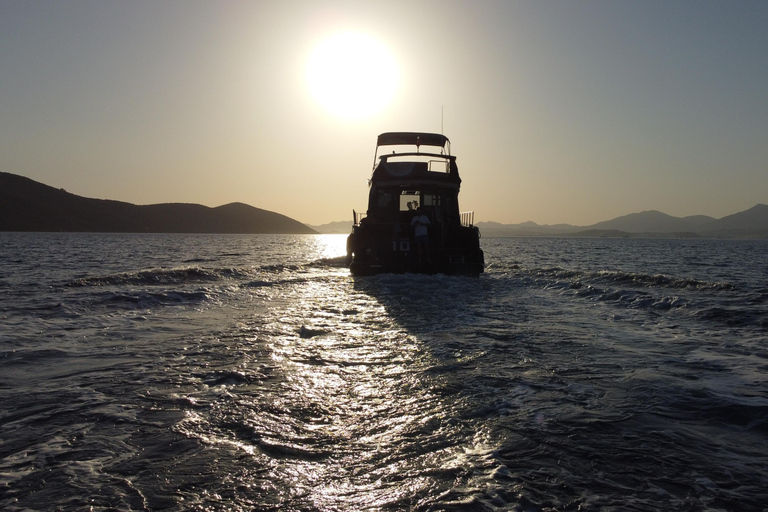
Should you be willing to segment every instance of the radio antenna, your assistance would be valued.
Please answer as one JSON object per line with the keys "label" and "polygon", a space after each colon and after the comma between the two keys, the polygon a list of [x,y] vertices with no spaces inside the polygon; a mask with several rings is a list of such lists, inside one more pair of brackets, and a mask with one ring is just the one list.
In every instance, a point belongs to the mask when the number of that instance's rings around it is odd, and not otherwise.
{"label": "radio antenna", "polygon": [[444,105],[441,105],[441,134],[445,135],[444,134]]}

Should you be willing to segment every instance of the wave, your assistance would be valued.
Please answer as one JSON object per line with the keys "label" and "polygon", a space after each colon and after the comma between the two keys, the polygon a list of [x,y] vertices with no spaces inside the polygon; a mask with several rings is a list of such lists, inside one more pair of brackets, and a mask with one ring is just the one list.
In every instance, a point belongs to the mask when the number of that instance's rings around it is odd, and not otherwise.
{"label": "wave", "polygon": [[[121,272],[112,274],[81,277],[65,283],[65,287],[84,287],[117,286],[127,285],[132,286],[156,286],[204,282],[212,282],[232,279],[236,280],[252,278],[257,275],[305,272],[315,268],[333,268],[346,266],[345,257],[322,258],[302,264],[298,263],[283,263],[271,264],[254,267],[210,267],[199,265],[171,268],[154,268],[128,272]],[[205,258],[194,258],[183,261],[186,264],[211,262],[216,260]],[[273,284],[265,280],[257,280],[249,283],[245,286],[267,286]],[[4,281],[0,281],[1,288]]]}
{"label": "wave", "polygon": [[[721,390],[703,388],[705,389],[677,390],[678,395],[669,397],[669,401],[658,405],[660,414],[689,420],[705,424],[719,423],[733,426],[742,431],[754,430],[763,434],[768,432],[768,398],[755,395],[740,395]],[[719,371],[726,373],[730,370],[724,365]],[[709,368],[710,372],[719,370]]]}
{"label": "wave", "polygon": [[70,282],[65,286],[74,287],[135,285],[157,285],[180,284],[194,282],[205,282],[218,281],[223,279],[242,278],[252,275],[252,270],[235,268],[218,268],[184,267],[185,268],[162,269],[153,269],[113,274],[102,276],[95,276],[80,278]]}
{"label": "wave", "polygon": [[[63,289],[83,289],[72,301],[87,309],[91,304],[126,309],[142,309],[158,307],[195,305],[237,297],[238,290],[265,289],[304,282],[315,277],[305,265],[277,264],[258,267],[209,267],[194,266],[175,268],[159,268],[82,277],[62,284]],[[57,318],[63,315],[60,304],[53,314]]]}
{"label": "wave", "polygon": [[608,270],[590,271],[583,271],[566,269],[559,267],[549,267],[551,268],[532,269],[527,272],[534,276],[539,277],[574,280],[577,284],[582,281],[618,284],[625,284],[647,288],[660,288],[731,291],[737,289],[735,285],[725,282],[714,282],[704,281],[692,278],[682,278],[658,274],[648,274]]}
{"label": "wave", "polygon": [[619,288],[601,288],[589,286],[571,292],[578,297],[606,303],[623,308],[630,309],[643,310],[660,314],[673,311],[687,311],[697,320],[707,323],[715,323],[735,327],[755,327],[763,329],[768,328],[768,310],[748,306],[746,301],[737,299],[732,306],[713,305],[710,299],[697,295],[666,295],[658,296],[648,291]]}
{"label": "wave", "polygon": [[515,265],[506,268],[506,272],[494,271],[489,274],[501,279],[520,280],[524,286],[552,291],[564,296],[570,296],[597,302],[606,303],[619,308],[641,310],[656,314],[663,314],[674,311],[685,311],[698,321],[736,327],[768,328],[768,292],[765,288],[752,290],[724,281],[712,281],[661,274],[640,273],[611,270],[577,270],[560,267],[524,268]]}
{"label": "wave", "polygon": [[313,261],[309,263],[310,266],[319,267],[347,267],[347,256],[340,256],[336,257],[321,258]]}
{"label": "wave", "polygon": [[103,297],[103,302],[115,305],[120,305],[135,306],[143,308],[164,305],[198,304],[209,300],[212,296],[208,293],[203,291],[188,292],[180,291],[169,291],[153,293],[142,292],[134,293],[110,293]]}
{"label": "wave", "polygon": [[719,306],[704,308],[695,312],[694,316],[700,320],[720,323],[735,327],[748,326],[760,326],[765,329],[768,328],[768,318],[765,311],[748,308],[731,308]]}
{"label": "wave", "polygon": [[597,279],[601,279],[609,282],[622,283],[629,283],[634,285],[652,288],[694,289],[699,290],[722,290],[726,291],[735,290],[736,286],[732,284],[723,282],[713,282],[703,281],[691,278],[680,278],[668,276],[661,274],[652,275],[639,273],[630,273],[615,271],[600,271],[595,273]]}

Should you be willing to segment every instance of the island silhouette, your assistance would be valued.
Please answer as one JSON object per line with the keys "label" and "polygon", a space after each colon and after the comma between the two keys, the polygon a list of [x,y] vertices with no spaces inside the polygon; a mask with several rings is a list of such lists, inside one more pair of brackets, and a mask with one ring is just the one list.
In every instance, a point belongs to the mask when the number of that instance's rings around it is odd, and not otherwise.
{"label": "island silhouette", "polygon": [[146,205],[137,205],[120,201],[86,198],[43,184],[22,176],[0,172],[0,231],[98,232],[163,233],[232,233],[255,234],[315,234],[315,230],[285,215],[257,208],[241,203],[233,203],[213,208],[197,204],[173,203]]}

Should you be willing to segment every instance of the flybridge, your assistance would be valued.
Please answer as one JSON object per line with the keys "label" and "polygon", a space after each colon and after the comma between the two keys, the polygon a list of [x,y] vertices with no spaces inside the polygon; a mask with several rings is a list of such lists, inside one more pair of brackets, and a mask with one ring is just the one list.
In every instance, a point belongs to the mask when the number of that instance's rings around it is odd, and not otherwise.
{"label": "flybridge", "polygon": [[[426,173],[438,173],[451,174],[450,182],[460,183],[455,156],[450,155],[450,140],[445,135],[419,132],[390,132],[379,135],[374,160],[374,175],[373,180],[377,178],[377,168],[387,172],[378,173],[380,179],[385,179],[389,176],[402,177],[409,175],[415,178],[419,176],[426,177]],[[390,153],[386,153],[380,149],[386,146],[400,146]],[[422,151],[422,146],[426,146],[428,150]]]}

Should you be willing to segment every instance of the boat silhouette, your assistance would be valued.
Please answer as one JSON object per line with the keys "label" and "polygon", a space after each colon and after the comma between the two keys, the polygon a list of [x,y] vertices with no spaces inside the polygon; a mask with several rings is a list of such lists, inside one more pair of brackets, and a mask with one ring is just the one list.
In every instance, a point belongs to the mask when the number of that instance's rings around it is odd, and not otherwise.
{"label": "boat silhouette", "polygon": [[368,209],[364,215],[353,210],[353,229],[347,240],[347,262],[353,275],[369,275],[381,273],[439,273],[477,276],[484,271],[484,256],[479,244],[480,232],[473,224],[473,212],[460,212],[458,198],[461,181],[456,163],[456,157],[450,154],[450,140],[443,134],[411,132],[390,132],[379,135],[374,158],[374,168],[369,183]]}

